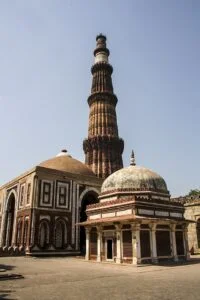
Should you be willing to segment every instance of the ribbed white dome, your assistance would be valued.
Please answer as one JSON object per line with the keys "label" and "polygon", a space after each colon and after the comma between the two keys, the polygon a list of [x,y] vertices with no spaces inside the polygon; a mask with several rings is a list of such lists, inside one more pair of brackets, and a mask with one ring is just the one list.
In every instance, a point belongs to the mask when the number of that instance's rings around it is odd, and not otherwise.
{"label": "ribbed white dome", "polygon": [[167,186],[164,180],[161,176],[154,172],[146,168],[140,166],[132,165],[131,166],[121,169],[110,175],[104,182],[102,186],[101,193],[105,193],[117,190],[122,190],[153,191],[157,191],[165,193],[168,193]]}

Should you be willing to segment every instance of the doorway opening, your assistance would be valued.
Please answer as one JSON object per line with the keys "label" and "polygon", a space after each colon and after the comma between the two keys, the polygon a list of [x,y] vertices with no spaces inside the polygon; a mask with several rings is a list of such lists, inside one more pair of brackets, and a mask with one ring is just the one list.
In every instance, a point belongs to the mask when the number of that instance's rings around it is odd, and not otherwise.
{"label": "doorway opening", "polygon": [[108,239],[107,242],[107,259],[111,260],[112,258],[113,260],[113,240],[112,239]]}
{"label": "doorway opening", "polygon": [[[80,222],[83,222],[87,220],[86,209],[87,205],[94,204],[94,203],[98,203],[98,195],[97,193],[93,191],[89,191],[83,198],[82,200],[80,212]],[[80,250],[82,255],[85,255],[86,249],[86,239],[85,228],[82,226],[80,226]]]}
{"label": "doorway opening", "polygon": [[157,256],[171,256],[171,250],[170,235],[170,231],[161,230],[157,230],[156,233],[156,238],[157,252]]}
{"label": "doorway opening", "polygon": [[142,230],[140,231],[140,235],[141,251],[141,255],[142,259],[144,257],[151,257],[150,239],[150,231],[148,230]]}
{"label": "doorway opening", "polygon": [[9,198],[7,206],[6,219],[6,227],[5,231],[6,237],[5,235],[4,245],[9,246],[7,247],[12,246],[13,237],[14,227],[15,209],[15,197],[13,193],[12,193]]}
{"label": "doorway opening", "polygon": [[183,235],[183,231],[176,231],[175,236],[176,234],[176,241],[177,255],[184,255],[184,242]]}

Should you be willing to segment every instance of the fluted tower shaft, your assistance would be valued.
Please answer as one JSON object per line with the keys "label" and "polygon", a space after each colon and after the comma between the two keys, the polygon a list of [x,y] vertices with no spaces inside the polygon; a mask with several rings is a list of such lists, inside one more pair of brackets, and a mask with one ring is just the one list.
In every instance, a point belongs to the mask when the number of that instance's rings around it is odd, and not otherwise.
{"label": "fluted tower shaft", "polygon": [[123,167],[122,155],[124,147],[124,142],[118,135],[118,131],[116,111],[117,98],[113,91],[112,79],[111,77],[113,70],[112,66],[108,63],[109,51],[106,46],[106,37],[101,34],[96,37],[97,44],[95,51],[94,49],[95,62],[91,69],[91,72],[93,76],[92,83],[91,94],[88,98],[88,102],[90,109],[89,119],[88,138],[84,140],[83,147],[85,154],[85,162],[99,178],[105,178],[114,172]]}

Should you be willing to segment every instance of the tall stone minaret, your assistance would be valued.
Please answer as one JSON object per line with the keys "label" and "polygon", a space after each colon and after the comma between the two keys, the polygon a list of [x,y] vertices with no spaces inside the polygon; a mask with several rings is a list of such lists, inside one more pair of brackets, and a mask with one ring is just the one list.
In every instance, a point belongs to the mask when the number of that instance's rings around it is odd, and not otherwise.
{"label": "tall stone minaret", "polygon": [[92,83],[91,94],[88,98],[88,102],[90,109],[89,119],[88,138],[84,140],[83,147],[85,154],[85,162],[99,178],[105,178],[114,172],[123,167],[122,155],[124,147],[124,142],[118,135],[118,130],[116,112],[115,108],[118,100],[116,96],[113,92],[113,88],[111,75],[113,71],[113,69],[108,60],[109,54],[109,50],[106,46],[106,37],[101,34],[96,37],[96,49],[94,50],[95,62],[91,69],[91,72],[93,76]]}

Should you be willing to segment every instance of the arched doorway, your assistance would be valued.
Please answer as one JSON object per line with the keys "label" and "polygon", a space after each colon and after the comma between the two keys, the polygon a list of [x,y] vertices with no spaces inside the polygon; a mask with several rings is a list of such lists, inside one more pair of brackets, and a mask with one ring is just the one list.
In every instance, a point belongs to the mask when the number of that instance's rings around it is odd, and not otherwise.
{"label": "arched doorway", "polygon": [[[94,204],[94,203],[98,203],[98,195],[97,193],[93,191],[89,191],[89,192],[85,194],[83,198],[81,203],[80,214],[80,222],[83,222],[87,220],[86,209],[87,205]],[[86,238],[85,229],[83,226],[80,226],[80,250],[82,255],[85,255],[86,242]]]}
{"label": "arched doorway", "polygon": [[200,248],[200,217],[197,221],[196,229],[197,235],[197,247]]}
{"label": "arched doorway", "polygon": [[7,207],[5,219],[5,237],[4,244],[8,247],[10,247],[12,244],[14,229],[15,207],[15,197],[14,193],[12,193],[9,198],[7,203]]}

